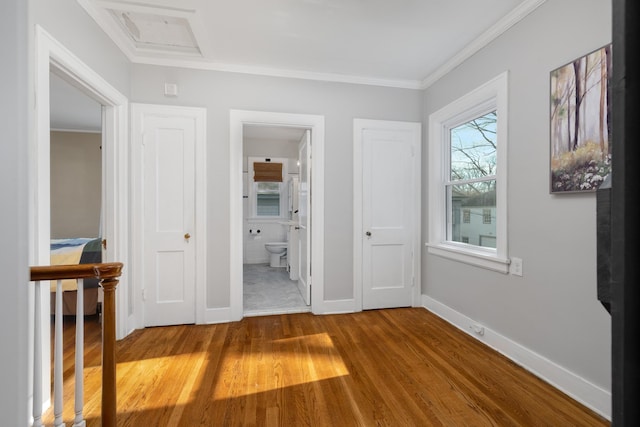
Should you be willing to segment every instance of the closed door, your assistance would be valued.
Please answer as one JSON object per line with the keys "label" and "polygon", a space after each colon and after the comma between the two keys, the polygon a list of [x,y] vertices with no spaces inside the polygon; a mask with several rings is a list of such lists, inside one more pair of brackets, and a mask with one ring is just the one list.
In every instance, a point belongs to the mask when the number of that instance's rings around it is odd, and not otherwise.
{"label": "closed door", "polygon": [[413,252],[414,202],[414,169],[415,134],[409,131],[393,130],[363,129],[362,134],[362,279],[362,295],[363,309],[369,309],[411,306],[414,279],[413,270],[414,256]]}
{"label": "closed door", "polygon": [[299,231],[298,236],[299,244],[299,256],[298,287],[307,305],[311,305],[311,246],[310,231],[311,219],[310,215],[311,211],[310,206],[311,201],[310,194],[311,189],[310,170],[311,166],[310,149],[311,138],[310,131],[306,130],[299,144],[299,162],[298,209]]}
{"label": "closed door", "polygon": [[195,212],[195,122],[191,118],[146,116],[143,123],[144,231],[144,289],[145,326],[175,325],[195,323],[195,240],[201,236],[194,236]]}

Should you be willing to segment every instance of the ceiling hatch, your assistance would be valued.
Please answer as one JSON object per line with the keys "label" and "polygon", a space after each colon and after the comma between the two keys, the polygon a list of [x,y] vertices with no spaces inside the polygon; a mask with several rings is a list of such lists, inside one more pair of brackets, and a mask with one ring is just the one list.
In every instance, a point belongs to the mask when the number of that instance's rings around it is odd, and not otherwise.
{"label": "ceiling hatch", "polygon": [[144,0],[135,2],[127,0],[77,0],[80,5],[91,15],[98,24],[128,57],[133,62],[138,62],[152,58],[169,60],[179,58],[200,60],[204,59],[208,50],[203,44],[206,32],[199,12],[195,9],[162,6]]}
{"label": "ceiling hatch", "polygon": [[163,51],[181,53],[189,55],[202,56],[188,20],[184,18],[150,13],[145,13],[110,9],[109,11],[137,50]]}

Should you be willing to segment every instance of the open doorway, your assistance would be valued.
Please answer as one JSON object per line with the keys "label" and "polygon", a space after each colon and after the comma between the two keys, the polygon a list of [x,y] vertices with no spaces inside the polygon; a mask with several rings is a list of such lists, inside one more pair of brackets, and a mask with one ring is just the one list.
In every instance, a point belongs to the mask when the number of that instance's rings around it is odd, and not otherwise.
{"label": "open doorway", "polygon": [[[52,72],[102,106],[102,188],[103,236],[112,243],[104,253],[106,260],[118,260],[128,265],[127,239],[128,189],[126,178],[128,169],[126,116],[127,112],[127,99],[40,27],[36,25],[36,40],[37,52],[34,89],[36,96],[35,130],[29,160],[30,177],[29,188],[29,265],[50,265],[51,208],[50,139],[51,135],[50,90]],[[117,299],[117,313],[118,321],[117,338],[125,337],[129,329],[127,295],[127,272],[121,278]],[[41,316],[42,346],[44,352],[42,360],[42,395],[45,402],[50,394],[48,316]],[[46,314],[50,308],[49,289],[43,286],[40,295],[41,306],[35,309]],[[30,346],[29,357],[33,361],[34,348]],[[35,295],[30,295],[30,305],[35,301]],[[33,324],[30,334],[36,329]]]}
{"label": "open doorway", "polygon": [[[50,76],[50,199],[51,265],[64,265],[102,262],[102,208],[103,202],[102,179],[102,105],[80,91],[52,72]],[[101,292],[97,279],[86,279],[84,283],[84,315],[95,315],[100,312]],[[62,314],[66,316],[72,316],[77,314],[76,299],[77,283],[73,280],[63,281]],[[52,293],[51,313],[55,313],[55,294]]]}
{"label": "open doorway", "polygon": [[[303,311],[322,312],[323,289],[324,183],[324,117],[311,115],[232,110],[230,117],[230,169],[231,177],[230,200],[230,278],[231,286],[230,303],[232,320],[239,320],[245,315],[244,302],[244,275],[245,258],[251,257],[249,242],[262,252],[261,256],[265,256],[268,252],[262,243],[270,238],[255,239],[259,234],[252,226],[258,223],[245,220],[245,209],[251,215],[255,208],[249,204],[248,186],[250,181],[249,162],[248,157],[256,157],[262,163],[269,163],[268,159],[275,158],[275,151],[255,151],[255,156],[249,156],[244,152],[252,149],[250,138],[269,134],[286,133],[293,135],[290,142],[281,144],[292,144],[287,151],[285,145],[278,147],[283,149],[280,163],[288,167],[293,162],[292,170],[298,169],[298,179],[302,170],[297,164],[300,159],[300,148],[303,135],[308,135],[309,141],[306,145],[308,166],[304,171],[308,181],[305,185],[312,183],[312,190],[305,193],[308,198],[307,211],[297,213],[298,219],[294,215],[294,207],[289,218],[288,209],[288,193],[284,191],[278,195],[278,203],[282,202],[278,217],[273,219],[275,230],[273,238],[283,243],[286,238],[287,231],[301,225],[300,213],[308,215],[309,225],[307,239],[304,243],[306,250],[294,251],[305,257],[308,267],[307,283],[304,287],[309,294]],[[256,142],[257,150],[274,149],[268,141]],[[286,277],[288,259],[284,258],[282,262],[282,273]],[[268,309],[255,308],[254,313],[267,314]],[[271,312],[283,312],[282,308],[272,307]],[[247,144],[245,149],[245,132],[247,136]],[[270,204],[276,205],[273,197]],[[297,287],[299,280],[293,280]],[[296,237],[294,241],[301,242]],[[290,177],[283,175],[283,179]]]}
{"label": "open doorway", "polygon": [[[101,204],[102,220],[98,219],[102,226],[101,234],[109,243],[103,253],[105,261],[117,260],[129,265],[127,236],[128,232],[128,159],[127,98],[109,84],[44,30],[36,25],[37,58],[35,71],[36,77],[34,88],[36,94],[35,135],[32,141],[32,153],[30,157],[29,210],[30,237],[29,248],[29,265],[50,265],[51,213],[51,145],[51,113],[50,96],[51,80],[59,78],[101,107]],[[131,311],[128,302],[128,272],[121,277],[117,295],[118,340],[129,333]],[[48,310],[49,290],[43,288],[41,311]],[[46,316],[43,316],[43,330],[47,331]],[[43,344],[48,343],[48,337],[43,337]]]}
{"label": "open doorway", "polygon": [[307,191],[310,186],[308,175],[309,164],[306,154],[312,137],[308,128],[300,127],[245,124],[243,130],[243,316],[306,312],[311,310],[311,299],[307,288],[309,264],[308,247],[311,221],[307,221]]}

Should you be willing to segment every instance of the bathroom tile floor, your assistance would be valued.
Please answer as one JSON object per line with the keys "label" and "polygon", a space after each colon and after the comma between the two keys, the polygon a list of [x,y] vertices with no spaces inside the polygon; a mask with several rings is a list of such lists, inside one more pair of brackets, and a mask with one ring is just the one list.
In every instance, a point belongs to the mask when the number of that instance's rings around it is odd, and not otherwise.
{"label": "bathroom tile floor", "polygon": [[311,307],[306,305],[297,287],[297,283],[289,279],[289,275],[285,268],[274,268],[266,264],[243,264],[243,307],[245,316],[256,316],[274,314],[309,312]]}

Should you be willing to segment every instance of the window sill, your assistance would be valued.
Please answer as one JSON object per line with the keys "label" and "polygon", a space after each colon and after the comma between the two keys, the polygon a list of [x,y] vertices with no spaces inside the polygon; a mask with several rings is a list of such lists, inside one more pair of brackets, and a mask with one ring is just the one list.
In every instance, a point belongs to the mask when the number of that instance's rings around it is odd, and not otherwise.
{"label": "window sill", "polygon": [[510,259],[500,258],[493,254],[488,252],[459,247],[454,245],[443,243],[438,244],[426,243],[428,253],[456,261],[471,265],[505,274],[509,274]]}
{"label": "window sill", "polygon": [[277,223],[288,220],[284,217],[250,217],[252,218],[247,218],[246,220],[248,224],[265,223]]}

